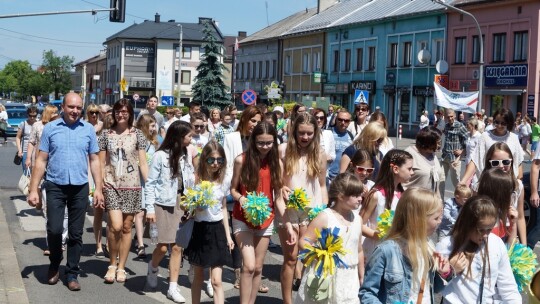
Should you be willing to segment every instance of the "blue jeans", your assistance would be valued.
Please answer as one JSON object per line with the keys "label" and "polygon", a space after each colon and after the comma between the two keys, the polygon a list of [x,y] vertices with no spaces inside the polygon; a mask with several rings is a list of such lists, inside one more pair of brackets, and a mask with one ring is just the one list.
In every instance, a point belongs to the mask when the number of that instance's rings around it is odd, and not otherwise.
{"label": "blue jeans", "polygon": [[25,172],[27,168],[25,164],[27,157],[27,152],[23,152],[22,159],[21,167],[22,166],[23,173]]}
{"label": "blue jeans", "polygon": [[62,236],[65,211],[67,205],[68,217],[68,232],[69,238],[67,242],[67,260],[65,273],[69,277],[76,277],[79,273],[79,263],[82,250],[82,237],[89,192],[88,183],[81,185],[59,185],[45,180],[44,185],[47,195],[46,199],[47,203],[47,236],[50,253],[50,268],[57,270],[59,267],[63,257],[62,248]]}

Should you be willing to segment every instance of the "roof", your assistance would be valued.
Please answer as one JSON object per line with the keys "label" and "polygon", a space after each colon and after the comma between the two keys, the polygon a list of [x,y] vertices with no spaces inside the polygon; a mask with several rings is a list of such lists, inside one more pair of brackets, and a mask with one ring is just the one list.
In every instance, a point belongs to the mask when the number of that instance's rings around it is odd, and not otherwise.
{"label": "roof", "polygon": [[445,7],[430,0],[344,0],[337,3],[325,10],[315,15],[289,30],[285,35],[299,34],[303,32],[322,30],[334,27],[338,27],[352,24],[373,22],[379,20],[396,18],[405,16],[430,13],[436,11],[442,11]]}
{"label": "roof", "polygon": [[[162,39],[179,40],[180,34],[180,25],[182,25],[183,36],[183,40],[194,41],[203,41],[203,31],[204,25],[201,23],[189,23],[169,21],[170,22],[158,22],[146,20],[142,23],[138,24],[134,24],[122,30],[107,38],[105,42],[116,39]],[[215,24],[213,23],[214,27],[215,37],[217,41],[222,42],[223,40],[223,36]]]}
{"label": "roof", "polygon": [[276,38],[284,34],[291,28],[308,19],[316,14],[317,8],[308,9],[302,10],[283,19],[252,34],[241,40],[240,45],[252,42],[269,39]]}
{"label": "roof", "polygon": [[74,66],[78,66],[91,63],[102,60],[106,59],[106,54],[105,52],[101,52],[100,54],[89,58],[74,64],[72,65]]}

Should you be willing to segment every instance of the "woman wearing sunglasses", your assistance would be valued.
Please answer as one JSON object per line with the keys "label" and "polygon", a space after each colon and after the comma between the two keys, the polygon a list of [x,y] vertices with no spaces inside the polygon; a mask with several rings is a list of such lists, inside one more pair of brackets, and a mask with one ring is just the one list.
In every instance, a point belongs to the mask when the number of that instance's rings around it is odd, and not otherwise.
{"label": "woman wearing sunglasses", "polygon": [[[441,145],[441,138],[442,134],[440,130],[433,126],[429,126],[420,130],[416,137],[416,142],[404,150],[411,154],[413,158],[413,166],[414,174],[409,181],[403,184],[403,188],[406,189],[410,187],[418,187],[427,189],[437,193],[439,193],[439,186],[441,182],[444,182],[444,170],[435,154],[439,149]],[[440,197],[443,198],[444,194],[440,193]]]}
{"label": "woman wearing sunglasses", "polygon": [[315,108],[313,111],[313,115],[316,119],[320,132],[320,143],[325,153],[327,158],[327,162],[330,163],[334,160],[336,155],[335,146],[335,141],[333,135],[332,130],[326,130],[325,127],[327,124],[327,116],[324,110],[320,108]]}
{"label": "woman wearing sunglasses", "polygon": [[[369,122],[369,105],[366,103],[361,103],[355,106],[354,114],[354,118],[353,122],[349,125],[347,130],[351,132],[356,140],[357,139]],[[341,174],[344,171],[340,171]]]}
{"label": "woman wearing sunglasses", "polygon": [[86,121],[93,125],[97,135],[101,132],[103,126],[103,122],[99,120],[99,116],[100,112],[99,107],[95,104],[90,104],[86,109],[86,113],[85,117]]}
{"label": "woman wearing sunglasses", "polygon": [[512,112],[508,109],[502,108],[494,113],[493,129],[489,131],[485,131],[478,139],[477,146],[471,153],[471,159],[468,163],[464,174],[461,179],[461,183],[466,184],[471,178],[475,174],[479,177],[484,168],[486,156],[486,152],[495,142],[505,142],[510,148],[513,158],[512,169],[516,178],[521,179],[523,175],[522,163],[524,159],[524,152],[521,146],[518,135],[512,132],[515,120]]}

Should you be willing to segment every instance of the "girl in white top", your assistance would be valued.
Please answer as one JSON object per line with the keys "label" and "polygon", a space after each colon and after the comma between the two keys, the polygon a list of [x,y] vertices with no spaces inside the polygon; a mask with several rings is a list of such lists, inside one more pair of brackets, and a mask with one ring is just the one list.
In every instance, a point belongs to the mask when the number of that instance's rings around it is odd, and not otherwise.
{"label": "girl in white top", "polygon": [[[309,243],[314,243],[317,238],[315,230],[320,231],[325,228],[339,228],[339,235],[343,241],[343,247],[349,252],[344,256],[340,256],[349,268],[340,267],[336,267],[335,272],[331,280],[330,293],[330,298],[324,303],[347,304],[360,303],[358,293],[360,286],[363,282],[364,274],[364,259],[361,241],[362,237],[361,233],[362,219],[355,210],[359,208],[362,201],[363,187],[362,182],[353,175],[349,173],[342,173],[337,176],[330,185],[329,196],[330,204],[329,208],[323,211],[309,224],[304,238],[299,239],[301,249]],[[307,279],[314,270],[314,265],[309,265],[306,270],[294,303],[322,303],[311,300],[306,294],[308,288],[307,283]]]}
{"label": "girl in white top", "polygon": [[[320,147],[319,128],[315,117],[307,113],[298,113],[291,127],[288,142],[279,146],[280,157],[284,164],[283,180],[284,184],[284,197],[288,198],[291,191],[298,187],[304,189],[310,202],[310,206],[304,210],[287,209],[286,213],[297,234],[297,239],[303,239],[309,220],[308,213],[310,209],[328,204],[328,196],[326,188],[326,168],[327,160],[324,152]],[[284,256],[281,275],[281,280],[283,299],[284,303],[292,303],[292,297],[293,277],[295,277],[294,284],[298,287],[302,274],[301,264],[297,262],[298,244],[289,245],[287,241],[289,237],[287,230],[282,226],[279,233]],[[278,218],[281,223],[285,222]]]}
{"label": "girl in white top", "polygon": [[[371,189],[375,183],[369,179],[370,175],[374,172],[373,163],[370,153],[364,149],[358,149],[355,153],[349,165],[349,172],[354,174],[363,184],[363,192],[362,197],[365,198],[367,194]],[[360,210],[360,206],[355,212],[359,214]]]}
{"label": "girl in white top", "polygon": [[447,275],[448,282],[442,293],[443,297],[443,303],[502,303],[517,304],[522,302],[510,265],[506,246],[500,238],[490,232],[497,225],[498,212],[492,200],[486,196],[474,196],[467,201],[462,208],[450,236],[444,238],[437,244],[436,251],[442,255],[448,257],[453,271],[453,276]]}
{"label": "girl in white top", "polygon": [[[478,121],[475,117],[471,117],[467,122],[466,127],[469,132],[469,136],[466,142],[466,154],[465,163],[467,164],[471,161],[472,157],[472,151],[474,151],[482,134],[478,131]],[[472,179],[472,183],[476,183],[478,179],[476,175],[474,175]]]}
{"label": "girl in white top", "polygon": [[320,108],[313,109],[313,115],[316,119],[320,132],[320,141],[321,147],[324,151],[326,155],[327,161],[328,164],[332,162],[336,157],[335,148],[335,142],[332,130],[326,130],[325,127],[327,124],[327,116],[324,110]]}
{"label": "girl in white top", "polygon": [[366,196],[366,200],[361,209],[360,214],[365,225],[362,228],[363,236],[366,238],[363,244],[366,260],[370,257],[376,246],[380,241],[377,229],[377,219],[386,209],[395,210],[402,193],[404,190],[401,184],[407,182],[414,173],[413,168],[413,159],[411,154],[403,150],[395,149],[388,152],[382,160],[380,169],[374,185],[370,191]]}
{"label": "girl in white top", "polygon": [[223,266],[232,263],[230,251],[234,248],[234,243],[231,237],[225,195],[227,190],[223,183],[226,167],[226,161],[224,149],[215,140],[211,140],[203,149],[200,160],[201,160],[197,171],[199,181],[209,181],[213,183],[213,198],[219,202],[212,207],[196,210],[194,216],[195,223],[193,229],[192,235],[194,236],[190,241],[185,253],[194,269],[194,277],[191,289],[192,303],[200,303],[201,293],[201,289],[204,278],[203,268],[211,268],[210,278],[214,292],[214,303],[224,303],[224,291],[222,285],[222,274]]}

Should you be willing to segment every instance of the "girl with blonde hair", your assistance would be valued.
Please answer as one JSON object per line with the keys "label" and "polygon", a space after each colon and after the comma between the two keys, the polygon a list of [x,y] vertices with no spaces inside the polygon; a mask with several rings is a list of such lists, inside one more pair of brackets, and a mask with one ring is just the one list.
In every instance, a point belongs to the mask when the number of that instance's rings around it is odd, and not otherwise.
{"label": "girl with blonde hair", "polygon": [[387,136],[387,132],[383,125],[377,122],[371,122],[365,126],[359,136],[357,136],[351,145],[344,150],[340,163],[340,173],[345,172],[349,166],[351,160],[358,149],[366,149],[371,155],[375,170],[372,176],[373,180],[378,174],[381,161],[384,156],[379,149],[381,145],[385,140]]}
{"label": "girl with blonde hair", "polygon": [[[310,209],[328,204],[328,196],[326,188],[326,155],[320,145],[320,131],[315,117],[307,113],[298,113],[294,122],[291,126],[288,143],[279,146],[280,156],[284,165],[283,179],[284,185],[284,197],[288,198],[291,191],[297,188],[304,189],[310,204],[307,209],[301,210],[288,208],[286,213],[293,226],[298,239],[302,239],[309,223],[308,213]],[[298,244],[291,245],[287,244],[288,235],[286,229],[279,229],[279,233],[284,255],[284,259],[281,271],[281,280],[283,300],[286,304],[292,302],[292,290],[297,290],[300,284],[302,273],[301,264],[297,264]]]}
{"label": "girl with blonde hair", "polygon": [[100,133],[103,127],[103,122],[99,120],[99,118],[100,110],[98,105],[92,103],[86,108],[85,115],[85,120],[88,122],[93,125],[96,132],[96,134]]}
{"label": "girl with blonde hair", "polygon": [[438,194],[429,190],[418,188],[409,188],[402,195],[396,209],[392,225],[385,240],[377,247],[368,261],[365,273],[364,283],[360,290],[360,302],[405,303],[431,303],[434,296],[433,283],[435,279],[435,272],[446,274],[450,268],[447,261],[434,254],[434,246],[429,240],[429,236],[435,232],[442,219],[443,206]]}

